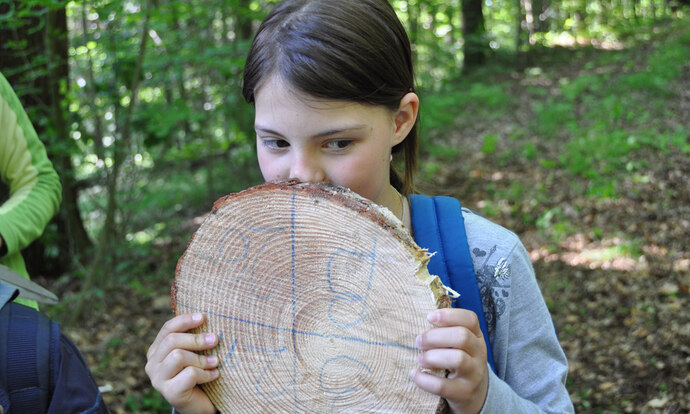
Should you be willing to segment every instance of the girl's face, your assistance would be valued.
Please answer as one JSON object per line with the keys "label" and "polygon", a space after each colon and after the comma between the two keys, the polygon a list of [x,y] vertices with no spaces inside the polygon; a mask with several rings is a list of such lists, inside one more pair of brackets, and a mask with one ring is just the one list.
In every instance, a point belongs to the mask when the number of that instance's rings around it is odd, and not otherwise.
{"label": "girl's face", "polygon": [[[410,93],[404,97],[399,111],[393,111],[381,106],[370,106],[352,102],[314,98],[297,93],[278,78],[273,77],[255,92],[255,128],[257,136],[257,155],[262,175],[266,181],[291,178],[313,182],[326,181],[349,188],[364,197],[395,211],[399,209],[399,201],[389,185],[389,168],[391,149],[405,138],[414,123],[418,102],[416,95]],[[412,95],[412,103],[402,104]]]}

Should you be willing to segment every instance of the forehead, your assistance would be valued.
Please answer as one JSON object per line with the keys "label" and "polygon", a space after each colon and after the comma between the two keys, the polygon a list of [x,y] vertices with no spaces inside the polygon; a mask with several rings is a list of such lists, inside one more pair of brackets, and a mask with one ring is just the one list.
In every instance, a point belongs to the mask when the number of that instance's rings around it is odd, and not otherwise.
{"label": "forehead", "polygon": [[320,128],[322,123],[332,123],[336,124],[356,121],[360,123],[374,123],[386,117],[390,112],[387,108],[383,107],[367,105],[349,101],[324,99],[306,95],[285,82],[274,76],[258,88],[255,94],[255,123],[263,125],[276,125],[297,126],[292,124],[297,123],[299,127],[304,128],[312,126]]}

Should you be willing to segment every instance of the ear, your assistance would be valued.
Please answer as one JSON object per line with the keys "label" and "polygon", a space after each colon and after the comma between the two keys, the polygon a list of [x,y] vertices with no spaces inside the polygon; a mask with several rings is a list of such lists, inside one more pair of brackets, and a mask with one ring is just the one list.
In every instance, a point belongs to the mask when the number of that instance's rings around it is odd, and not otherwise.
{"label": "ear", "polygon": [[405,139],[417,120],[419,105],[419,98],[415,93],[409,92],[401,98],[399,107],[395,114],[394,120],[395,124],[395,128],[393,146],[394,146],[400,143]]}

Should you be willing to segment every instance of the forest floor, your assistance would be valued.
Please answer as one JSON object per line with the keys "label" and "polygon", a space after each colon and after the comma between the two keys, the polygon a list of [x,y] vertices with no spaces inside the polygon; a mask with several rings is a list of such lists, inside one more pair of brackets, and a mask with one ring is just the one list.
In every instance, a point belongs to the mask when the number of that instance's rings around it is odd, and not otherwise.
{"label": "forest floor", "polygon": [[[502,158],[482,150],[482,136],[501,132],[502,125],[478,119],[472,126],[453,129],[436,143],[459,149],[458,157],[425,157],[424,164],[433,166],[433,173],[423,177],[420,187],[428,193],[455,195],[468,207],[517,232],[530,253],[543,294],[550,309],[570,365],[568,388],[577,412],[610,413],[690,413],[690,224],[690,155],[679,151],[637,151],[630,155],[644,167],[636,173],[612,176],[617,182],[617,197],[587,197],[573,185],[574,177],[564,170],[543,168],[522,155],[518,148]],[[169,294],[172,273],[168,277],[142,278],[137,283],[113,284],[83,324],[63,328],[83,351],[99,385],[105,387],[103,396],[113,413],[146,412],[169,412],[169,408],[152,388],[144,372],[146,350],[165,320],[171,317]],[[155,253],[143,258],[154,272],[160,272],[160,263],[170,273],[200,219],[190,217],[188,226],[180,229],[174,242],[155,247]],[[680,125],[690,125],[690,63],[674,89],[680,91],[671,106]],[[557,139],[534,141],[543,158],[557,159],[564,144]],[[528,99],[523,92],[531,80],[518,74],[506,78],[514,99]],[[586,62],[566,62],[559,67],[559,77],[567,78],[587,70]],[[42,281],[65,298],[75,285],[62,281]],[[529,101],[514,115],[518,122],[531,119]],[[507,140],[498,143],[505,150],[520,143]]]}

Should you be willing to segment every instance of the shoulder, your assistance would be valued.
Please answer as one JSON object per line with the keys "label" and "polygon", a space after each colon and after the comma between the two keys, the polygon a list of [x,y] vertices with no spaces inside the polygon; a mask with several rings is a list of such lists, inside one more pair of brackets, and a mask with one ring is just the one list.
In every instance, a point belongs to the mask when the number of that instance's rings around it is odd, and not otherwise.
{"label": "shoulder", "polygon": [[463,217],[465,221],[465,229],[471,257],[473,261],[477,278],[480,285],[506,288],[516,283],[520,285],[535,278],[534,271],[527,251],[520,239],[514,232],[481,216],[473,211],[463,208]]}
{"label": "shoulder", "polygon": [[503,250],[512,250],[517,246],[521,245],[519,237],[512,231],[498,224],[493,222],[486,218],[467,208],[463,207],[462,214],[465,224],[465,228],[470,248],[474,245],[484,245],[488,244],[495,245]]}

